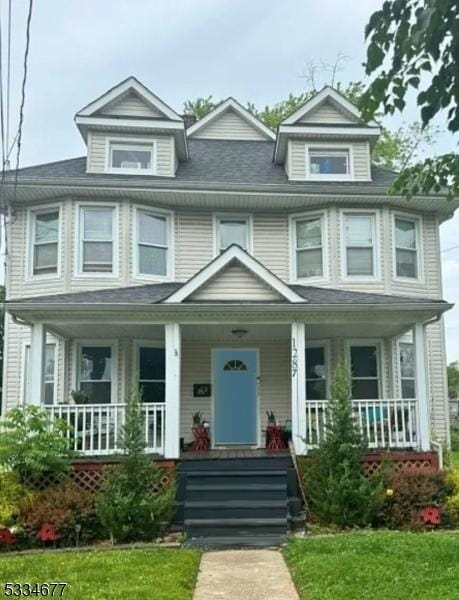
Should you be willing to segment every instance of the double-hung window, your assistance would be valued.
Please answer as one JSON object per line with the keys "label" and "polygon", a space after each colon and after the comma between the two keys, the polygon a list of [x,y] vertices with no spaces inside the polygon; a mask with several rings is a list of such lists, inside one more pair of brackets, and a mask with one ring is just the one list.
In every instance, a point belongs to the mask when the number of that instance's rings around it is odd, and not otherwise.
{"label": "double-hung window", "polygon": [[220,253],[227,249],[231,245],[236,244],[245,250],[250,251],[250,221],[249,217],[222,217],[217,217],[216,226],[216,235],[217,253]]}
{"label": "double-hung window", "polygon": [[306,400],[327,400],[327,373],[326,350],[323,345],[316,345],[306,348]]}
{"label": "double-hung window", "polygon": [[147,144],[137,143],[111,142],[109,154],[109,171],[126,174],[146,174],[151,175],[155,173],[155,146],[153,142]]}
{"label": "double-hung window", "polygon": [[323,219],[321,216],[307,219],[299,219],[295,220],[294,236],[295,240],[295,279],[318,277],[323,277]]}
{"label": "double-hung window", "polygon": [[58,270],[58,253],[59,221],[59,209],[52,209],[33,213],[32,224],[32,272],[33,276],[56,274]]}
{"label": "double-hung window", "polygon": [[115,209],[112,207],[81,207],[80,211],[80,269],[82,273],[114,273],[114,227]]}
{"label": "double-hung window", "polygon": [[376,229],[375,220],[376,218],[374,214],[344,214],[345,274],[346,277],[354,277],[358,278],[373,277],[376,275]]}
{"label": "double-hung window", "polygon": [[414,343],[400,342],[399,346],[400,358],[400,376],[401,392],[402,398],[414,399],[416,397],[415,386],[415,368]]}
{"label": "double-hung window", "polygon": [[418,221],[402,217],[395,217],[395,249],[396,277],[415,279],[419,278],[418,241]]}
{"label": "double-hung window", "polygon": [[[45,345],[44,383],[44,405],[51,405],[55,403],[55,367],[56,363],[55,359],[56,349],[56,344],[50,343]],[[29,384],[30,370],[30,347],[28,344],[25,348],[24,373],[24,399],[26,403],[33,402],[33,398],[28,397],[29,392],[28,388]]]}
{"label": "double-hung window", "polygon": [[112,402],[113,361],[114,346],[103,344],[98,345],[84,344],[80,346],[79,359],[79,390],[86,394],[88,403],[95,404],[107,404]]}
{"label": "double-hung window", "polygon": [[309,147],[307,150],[307,176],[311,178],[330,179],[344,179],[349,177],[351,172],[350,165],[350,154],[349,149],[337,148],[332,147],[326,148],[319,148]]}
{"label": "double-hung window", "polygon": [[170,250],[169,229],[168,217],[164,215],[156,214],[147,211],[139,210],[137,214],[137,246],[138,262],[137,267],[139,275],[158,276],[164,277],[169,275],[169,254]]}
{"label": "double-hung window", "polygon": [[360,345],[351,345],[350,350],[350,362],[352,382],[352,397],[355,399],[378,399],[380,395],[379,355],[379,346],[374,344],[364,344]]}
{"label": "double-hung window", "polygon": [[139,390],[143,402],[165,402],[165,349],[159,345],[140,345],[138,348],[138,380]]}

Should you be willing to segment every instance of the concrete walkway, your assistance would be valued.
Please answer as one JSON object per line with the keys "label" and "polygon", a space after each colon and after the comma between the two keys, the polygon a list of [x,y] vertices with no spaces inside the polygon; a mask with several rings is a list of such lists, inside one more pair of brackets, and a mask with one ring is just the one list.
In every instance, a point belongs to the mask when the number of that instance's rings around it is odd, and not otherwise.
{"label": "concrete walkway", "polygon": [[233,600],[238,599],[255,600],[298,600],[298,595],[292,581],[281,552],[276,550],[263,550],[234,550],[207,552],[203,554],[195,593],[194,600]]}

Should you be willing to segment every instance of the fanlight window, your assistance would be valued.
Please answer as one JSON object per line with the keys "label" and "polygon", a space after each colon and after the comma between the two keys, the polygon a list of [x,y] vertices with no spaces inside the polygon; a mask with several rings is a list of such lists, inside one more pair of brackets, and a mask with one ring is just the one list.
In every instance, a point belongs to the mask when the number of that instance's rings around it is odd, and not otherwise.
{"label": "fanlight window", "polygon": [[245,363],[243,361],[237,360],[230,360],[224,365],[223,370],[226,371],[247,371],[247,367]]}

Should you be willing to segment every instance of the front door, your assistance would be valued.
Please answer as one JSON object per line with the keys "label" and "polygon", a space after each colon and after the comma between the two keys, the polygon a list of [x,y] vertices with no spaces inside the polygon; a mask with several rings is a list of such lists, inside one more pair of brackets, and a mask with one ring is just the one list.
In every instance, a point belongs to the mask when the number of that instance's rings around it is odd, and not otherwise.
{"label": "front door", "polygon": [[214,357],[214,387],[215,391],[214,410],[214,439],[216,445],[257,445],[257,350],[238,349],[232,350],[221,350],[215,350]]}

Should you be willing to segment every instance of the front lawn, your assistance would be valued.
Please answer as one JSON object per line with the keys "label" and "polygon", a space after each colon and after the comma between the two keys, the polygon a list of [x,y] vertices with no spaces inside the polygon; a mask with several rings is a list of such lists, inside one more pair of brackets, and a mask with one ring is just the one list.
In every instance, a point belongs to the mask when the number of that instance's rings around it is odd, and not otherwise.
{"label": "front lawn", "polygon": [[301,598],[309,600],[350,600],[364,598],[368,600],[386,600],[391,597],[400,600],[443,600],[447,598],[459,598],[459,533],[426,533],[370,532],[346,534],[291,541],[285,551],[285,556]]}
{"label": "front lawn", "polygon": [[4,586],[6,582],[34,583],[67,582],[68,586],[62,598],[79,600],[83,598],[94,600],[109,598],[120,599],[132,598],[137,599],[153,598],[157,600],[191,600],[195,585],[200,559],[200,553],[194,550],[168,549],[154,549],[136,550],[127,550],[76,552],[46,552],[32,555],[14,556],[0,555],[0,597],[3,597]]}

